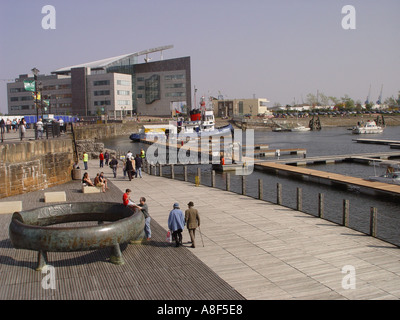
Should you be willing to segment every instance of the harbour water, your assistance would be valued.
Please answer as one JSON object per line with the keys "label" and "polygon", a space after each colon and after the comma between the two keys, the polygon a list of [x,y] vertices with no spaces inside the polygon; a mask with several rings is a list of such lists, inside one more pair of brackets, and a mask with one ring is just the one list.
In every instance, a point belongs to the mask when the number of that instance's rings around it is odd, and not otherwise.
{"label": "harbour water", "polygon": [[[258,178],[263,180],[263,199],[276,203],[276,187],[278,183],[282,185],[282,197],[283,205],[292,208],[296,208],[296,196],[297,188],[301,188],[303,196],[303,211],[315,216],[318,216],[318,193],[324,193],[324,218],[339,224],[342,220],[343,199],[349,200],[350,206],[350,212],[349,227],[369,234],[370,218],[370,207],[376,207],[378,212],[378,227],[377,232],[378,238],[400,246],[400,198],[393,196],[373,196],[362,193],[357,188],[345,189],[267,173],[255,171],[246,178],[246,195],[258,197]],[[270,149],[306,148],[308,156],[353,154],[391,151],[389,146],[383,145],[355,143],[352,139],[363,138],[390,140],[400,140],[400,126],[386,128],[383,134],[365,135],[355,135],[345,128],[341,127],[324,128],[320,131],[299,133],[287,132],[275,132],[260,130],[254,131],[255,144],[268,144]],[[333,172],[355,177],[366,178],[372,175],[381,174],[383,169],[370,165],[350,163],[340,163],[325,165],[314,165],[310,168],[323,171]],[[129,137],[117,137],[110,139],[104,140],[105,147],[125,153],[129,150],[135,153],[139,153],[141,148],[147,149],[148,145],[130,142]],[[205,185],[211,185],[211,165],[201,165],[201,183]],[[231,176],[231,191],[241,193],[241,176]],[[199,165],[189,165],[188,170],[188,180],[194,182]],[[220,188],[225,188],[225,173],[216,173],[216,185]],[[175,178],[183,180],[183,166],[175,166]],[[165,168],[162,173],[166,176],[170,175],[169,168]]]}

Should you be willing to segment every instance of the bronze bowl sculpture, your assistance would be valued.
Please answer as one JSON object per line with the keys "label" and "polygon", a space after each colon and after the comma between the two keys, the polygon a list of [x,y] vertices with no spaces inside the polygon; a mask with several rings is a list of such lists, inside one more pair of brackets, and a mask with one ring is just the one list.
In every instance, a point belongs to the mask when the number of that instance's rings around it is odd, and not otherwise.
{"label": "bronze bowl sculpture", "polygon": [[[135,211],[121,204],[115,203],[93,202],[95,203],[70,203],[60,204],[14,213],[9,228],[9,235],[14,248],[38,251],[38,261],[36,270],[41,270],[48,263],[47,252],[57,252],[88,251],[102,248],[111,247],[112,251],[110,261],[115,264],[125,264],[120,249],[121,244],[143,239],[145,219],[141,211],[137,209]],[[76,222],[87,222],[89,221],[97,221],[98,225],[88,226],[53,226],[55,225]]]}

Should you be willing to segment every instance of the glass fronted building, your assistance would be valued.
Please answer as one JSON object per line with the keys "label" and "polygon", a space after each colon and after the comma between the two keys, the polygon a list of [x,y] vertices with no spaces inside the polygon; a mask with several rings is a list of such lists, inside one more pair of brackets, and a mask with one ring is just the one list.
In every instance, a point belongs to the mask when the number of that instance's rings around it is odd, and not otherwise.
{"label": "glass fronted building", "polygon": [[[165,46],[139,52],[63,68],[56,70],[49,76],[39,75],[37,81],[38,89],[41,93],[41,99],[46,99],[50,104],[46,109],[46,113],[53,113],[83,116],[105,115],[117,117],[128,115],[169,116],[177,111],[182,112],[191,109],[191,84],[190,57],[163,60],[162,52],[174,46]],[[10,115],[23,115],[36,114],[36,101],[33,97],[32,93],[24,90],[24,81],[32,81],[34,76],[22,75],[13,83],[9,83],[7,87],[8,93],[8,109]],[[149,55],[161,51],[161,57],[159,61],[150,62]],[[144,63],[138,63],[140,57],[144,57]],[[42,102],[37,105],[43,106]],[[41,114],[45,110],[41,109]]]}

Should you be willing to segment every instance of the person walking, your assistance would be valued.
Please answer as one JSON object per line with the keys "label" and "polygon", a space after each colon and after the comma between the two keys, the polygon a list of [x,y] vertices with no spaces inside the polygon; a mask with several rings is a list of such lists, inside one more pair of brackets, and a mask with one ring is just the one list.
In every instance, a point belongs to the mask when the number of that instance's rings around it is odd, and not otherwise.
{"label": "person walking", "polygon": [[191,240],[192,245],[190,246],[195,249],[195,232],[197,227],[200,227],[200,217],[197,209],[194,208],[194,204],[191,200],[188,204],[188,208],[185,212],[185,221]]}
{"label": "person walking", "polygon": [[142,167],[142,158],[138,155],[140,154],[136,154],[135,161],[135,167],[136,171],[135,172],[135,177],[136,179],[139,173],[139,177],[142,178],[142,173],[141,175]]}
{"label": "person walking", "polygon": [[182,232],[184,228],[185,224],[185,221],[183,213],[180,209],[178,203],[174,203],[173,208],[170,212],[168,219],[168,227],[172,232],[172,238],[175,239],[176,245],[176,247],[179,247],[179,245],[182,245]]}
{"label": "person walking", "polygon": [[114,156],[113,156],[111,161],[110,164],[112,168],[114,177],[115,179],[117,175],[118,161]]}
{"label": "person walking", "polygon": [[151,218],[148,211],[148,207],[146,203],[146,198],[141,196],[140,201],[138,206],[140,207],[143,214],[145,218],[145,230],[144,228],[146,239],[149,240],[151,239],[151,230],[150,226]]}
{"label": "person walking", "polygon": [[84,152],[83,157],[83,161],[85,170],[88,170],[88,156],[87,152]]}
{"label": "person walking", "polygon": [[37,138],[38,139],[42,139],[43,137],[43,123],[41,118],[40,117],[36,124]]}
{"label": "person walking", "polygon": [[99,155],[100,165],[99,163],[101,169],[102,168],[104,167],[104,155],[102,151],[101,151]]}
{"label": "person walking", "polygon": [[1,138],[1,142],[3,142],[5,131],[6,125],[4,120],[3,117],[0,121]]}
{"label": "person walking", "polygon": [[109,158],[110,156],[107,150],[106,151],[104,155],[105,161],[105,165],[108,166],[109,164]]}
{"label": "person walking", "polygon": [[26,131],[26,123],[24,118],[22,118],[20,122],[20,140],[22,141],[24,139]]}
{"label": "person walking", "polygon": [[126,160],[125,169],[128,175],[129,181],[131,181],[133,176],[133,173],[132,175],[134,168],[133,170],[133,165],[131,159],[132,158],[127,158]]}

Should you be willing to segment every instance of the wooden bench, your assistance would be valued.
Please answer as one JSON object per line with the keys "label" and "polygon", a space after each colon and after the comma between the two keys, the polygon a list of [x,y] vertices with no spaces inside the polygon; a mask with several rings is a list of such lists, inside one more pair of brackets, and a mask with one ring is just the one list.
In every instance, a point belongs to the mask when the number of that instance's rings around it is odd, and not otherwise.
{"label": "wooden bench", "polygon": [[60,192],[48,192],[44,193],[45,204],[46,203],[65,202],[66,202],[66,193],[63,191]]}
{"label": "wooden bench", "polygon": [[89,186],[83,185],[82,188],[82,192],[86,194],[97,193],[101,193],[101,188],[93,186]]}
{"label": "wooden bench", "polygon": [[22,201],[10,201],[6,202],[0,202],[0,214],[9,214],[22,211]]}

